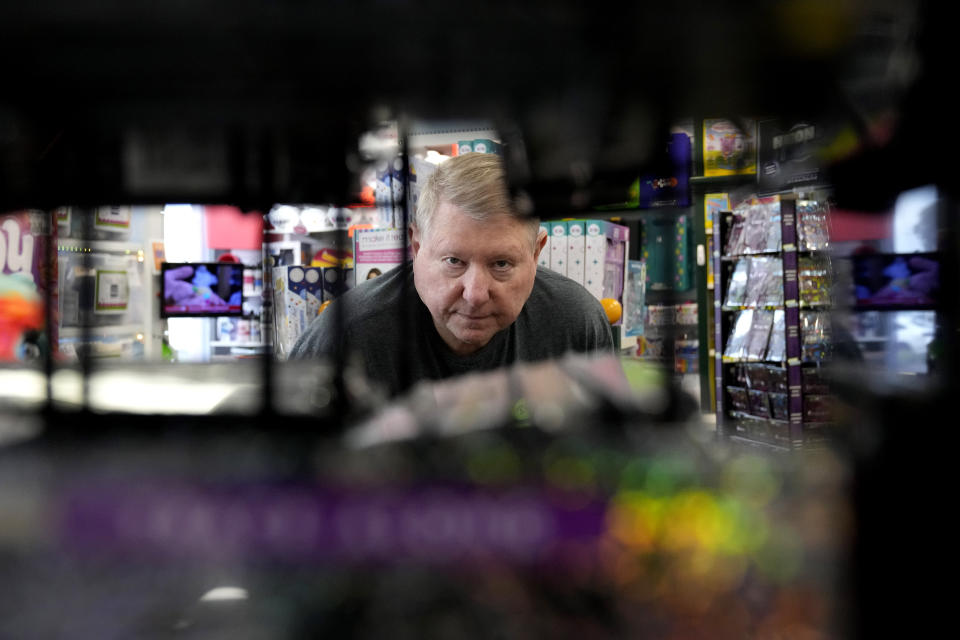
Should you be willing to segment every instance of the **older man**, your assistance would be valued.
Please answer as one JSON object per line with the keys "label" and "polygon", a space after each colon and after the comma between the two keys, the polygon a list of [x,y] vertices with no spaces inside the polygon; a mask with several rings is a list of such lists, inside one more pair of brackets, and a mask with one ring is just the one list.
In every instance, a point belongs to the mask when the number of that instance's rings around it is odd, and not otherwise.
{"label": "older man", "polygon": [[535,219],[518,214],[510,203],[500,159],[494,154],[469,153],[441,163],[422,190],[409,236],[413,260],[359,285],[336,300],[307,330],[293,347],[290,358],[361,355],[368,378],[393,396],[421,380],[436,380],[474,371],[488,370],[519,362],[556,358],[568,352],[613,352],[613,336],[603,308],[580,284],[536,265],[547,238]]}

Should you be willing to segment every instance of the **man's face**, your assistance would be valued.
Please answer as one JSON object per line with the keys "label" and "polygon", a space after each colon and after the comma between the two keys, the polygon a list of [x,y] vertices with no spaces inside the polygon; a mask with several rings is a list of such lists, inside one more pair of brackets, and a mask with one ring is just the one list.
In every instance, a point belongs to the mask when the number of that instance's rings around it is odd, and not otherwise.
{"label": "man's face", "polygon": [[426,235],[413,226],[410,231],[415,286],[421,299],[429,310],[439,334],[450,348],[459,355],[467,355],[485,346],[496,333],[506,328],[515,321],[532,290],[536,272],[537,258],[546,240],[546,234],[540,233],[535,240],[529,225],[505,214],[494,215],[483,221],[473,220],[454,205],[442,201],[433,215]]}

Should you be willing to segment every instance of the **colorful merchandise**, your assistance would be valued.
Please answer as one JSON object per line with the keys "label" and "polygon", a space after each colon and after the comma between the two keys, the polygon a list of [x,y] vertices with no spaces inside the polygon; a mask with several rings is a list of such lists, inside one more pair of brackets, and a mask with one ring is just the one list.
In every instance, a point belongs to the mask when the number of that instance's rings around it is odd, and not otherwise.
{"label": "colorful merchandise", "polygon": [[736,307],[745,306],[746,302],[746,298],[751,262],[749,258],[741,258],[737,262],[731,275],[727,291],[727,296],[724,305],[728,307]]}
{"label": "colorful merchandise", "polygon": [[763,361],[767,352],[770,334],[773,323],[774,311],[762,310],[757,309],[753,314],[753,317],[744,349],[744,356],[747,361]]}
{"label": "colorful merchandise", "polygon": [[788,394],[784,393],[769,393],[768,397],[770,408],[771,418],[778,420],[789,420],[788,401]]}
{"label": "colorful merchandise", "polygon": [[637,337],[644,335],[644,328],[646,276],[645,265],[642,261],[628,260],[627,265],[627,281],[624,299],[625,304],[624,331],[624,336]]}
{"label": "colorful merchandise", "polygon": [[751,119],[743,119],[739,125],[727,119],[704,119],[703,124],[703,158],[704,176],[724,176],[757,173],[756,143],[756,121]]}
{"label": "colorful merchandise", "polygon": [[704,215],[705,229],[706,233],[713,233],[715,225],[714,220],[720,212],[731,211],[730,198],[728,193],[710,193],[704,195]]}
{"label": "colorful merchandise", "polygon": [[51,215],[39,210],[0,214],[0,361],[40,361],[48,347],[45,328],[45,297],[50,296],[54,318],[52,329],[56,342],[58,295],[58,262],[48,258],[51,243],[56,243],[57,224]]}
{"label": "colorful merchandise", "polygon": [[827,249],[829,245],[829,231],[828,227],[829,205],[826,201],[800,200],[796,202],[797,224],[797,230],[799,249],[803,251],[817,251]]}
{"label": "colorful merchandise", "polygon": [[756,308],[770,307],[782,305],[783,301],[782,288],[782,264],[780,258],[767,256],[750,258],[749,275],[743,305]]}
{"label": "colorful merchandise", "polygon": [[731,408],[735,411],[747,413],[750,411],[750,403],[747,389],[733,386],[728,386],[727,389],[730,401]]}
{"label": "colorful merchandise", "polygon": [[765,358],[767,362],[782,362],[786,360],[786,338],[785,315],[784,310],[775,310],[773,313],[773,323],[771,328],[768,346]]}
{"label": "colorful merchandise", "polygon": [[724,360],[728,359],[732,361],[740,361],[745,359],[747,343],[749,338],[755,310],[749,309],[738,312],[734,321],[732,329],[723,354]]}
{"label": "colorful merchandise", "polygon": [[830,316],[828,312],[818,311],[801,311],[800,316],[801,344],[801,357],[804,362],[818,362],[827,359],[831,340]]}
{"label": "colorful merchandise", "polygon": [[744,364],[742,366],[748,388],[761,391],[768,391],[770,384],[769,367],[764,364]]}
{"label": "colorful merchandise", "polygon": [[692,285],[692,274],[693,268],[690,262],[692,254],[692,237],[689,217],[686,215],[657,217],[646,221],[642,226],[641,245],[642,255],[647,267],[647,285],[650,290],[664,290],[687,291]]}
{"label": "colorful merchandise", "polygon": [[689,302],[676,305],[675,310],[675,321],[677,325],[692,326],[698,324],[699,317],[698,314],[698,305],[694,302]]}
{"label": "colorful merchandise", "polygon": [[771,417],[771,411],[767,392],[760,390],[748,390],[749,413],[754,416],[765,418]]}
{"label": "colorful merchandise", "polygon": [[[585,234],[583,260],[584,264],[582,285],[597,299],[612,298],[622,303],[629,238],[629,229],[625,226],[601,220],[583,220]],[[569,256],[570,245],[578,251],[579,243],[571,245],[567,243],[567,268],[569,273],[571,258],[578,259],[579,255]],[[573,221],[574,227],[578,227],[578,221]]]}
{"label": "colorful merchandise", "polygon": [[286,356],[297,339],[318,315],[323,298],[323,289],[324,285],[323,268],[297,265],[273,267],[274,302],[276,341],[277,355]]}
{"label": "colorful merchandise", "polygon": [[652,160],[649,173],[641,174],[638,181],[638,206],[643,209],[661,207],[690,207],[690,195],[689,182],[692,150],[691,139],[686,133],[672,133],[667,146],[667,152]]}
{"label": "colorful merchandise", "polygon": [[720,229],[719,221],[715,226],[714,220],[719,218],[720,212],[731,211],[729,193],[711,193],[704,196],[704,219],[707,247],[706,279],[708,289],[714,287],[714,262],[715,242],[714,229]]}
{"label": "colorful merchandise", "polygon": [[808,306],[818,306],[829,305],[831,298],[831,264],[828,254],[815,254],[808,256],[801,256],[798,261],[799,292],[801,305]]}
{"label": "colorful merchandise", "polygon": [[[405,235],[403,229],[366,229],[354,231],[354,262],[355,266],[354,275],[356,283],[378,276],[403,262],[403,252],[405,243]],[[411,249],[407,244],[408,257]]]}

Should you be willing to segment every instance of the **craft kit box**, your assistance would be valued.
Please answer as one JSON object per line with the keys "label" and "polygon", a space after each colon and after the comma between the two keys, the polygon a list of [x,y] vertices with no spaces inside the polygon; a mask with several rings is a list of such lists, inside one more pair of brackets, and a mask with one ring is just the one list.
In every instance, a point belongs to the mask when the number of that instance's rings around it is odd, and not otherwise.
{"label": "craft kit box", "polygon": [[551,267],[550,258],[551,254],[550,249],[551,240],[550,235],[550,227],[548,223],[542,222],[539,225],[539,229],[546,234],[547,239],[538,257],[538,266],[549,268]]}
{"label": "craft kit box", "polygon": [[567,271],[566,264],[566,255],[567,251],[566,236],[567,224],[563,221],[554,221],[549,223],[550,233],[550,269],[565,276]]}
{"label": "craft kit box", "polygon": [[584,287],[598,299],[613,298],[622,303],[629,238],[629,229],[625,226],[601,220],[585,220],[584,225],[585,236],[584,249]]}
{"label": "craft kit box", "polygon": [[278,354],[284,356],[288,355],[295,341],[317,315],[323,300],[323,268],[298,265],[273,267],[273,276],[276,342]]}
{"label": "craft kit box", "polygon": [[[356,284],[377,276],[402,263],[405,240],[403,229],[376,229],[356,230],[354,236],[354,275]],[[410,249],[407,245],[408,257],[410,256]]]}
{"label": "craft kit box", "polygon": [[585,283],[585,247],[586,243],[585,230],[585,222],[581,220],[567,221],[567,255],[566,260],[567,276],[582,285]]}

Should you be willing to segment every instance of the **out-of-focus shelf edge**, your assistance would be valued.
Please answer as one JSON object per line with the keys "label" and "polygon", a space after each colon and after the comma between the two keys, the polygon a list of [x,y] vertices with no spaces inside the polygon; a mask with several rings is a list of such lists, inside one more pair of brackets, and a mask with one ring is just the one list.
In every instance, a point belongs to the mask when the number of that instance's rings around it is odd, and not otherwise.
{"label": "out-of-focus shelf edge", "polygon": [[767,451],[771,451],[781,453],[788,453],[795,450],[785,445],[780,445],[739,435],[727,434],[725,439],[739,445],[744,445]]}
{"label": "out-of-focus shelf edge", "polygon": [[73,339],[88,336],[92,338],[107,337],[128,336],[145,333],[148,325],[144,324],[131,323],[133,324],[108,325],[85,327],[61,327],[57,329],[59,338]]}
{"label": "out-of-focus shelf edge", "polygon": [[830,363],[823,366],[823,374],[834,393],[841,401],[860,398],[864,396],[879,397],[911,397],[919,399],[941,396],[951,393],[951,389],[945,384],[942,378],[935,376],[891,373],[870,367],[865,363]]}

